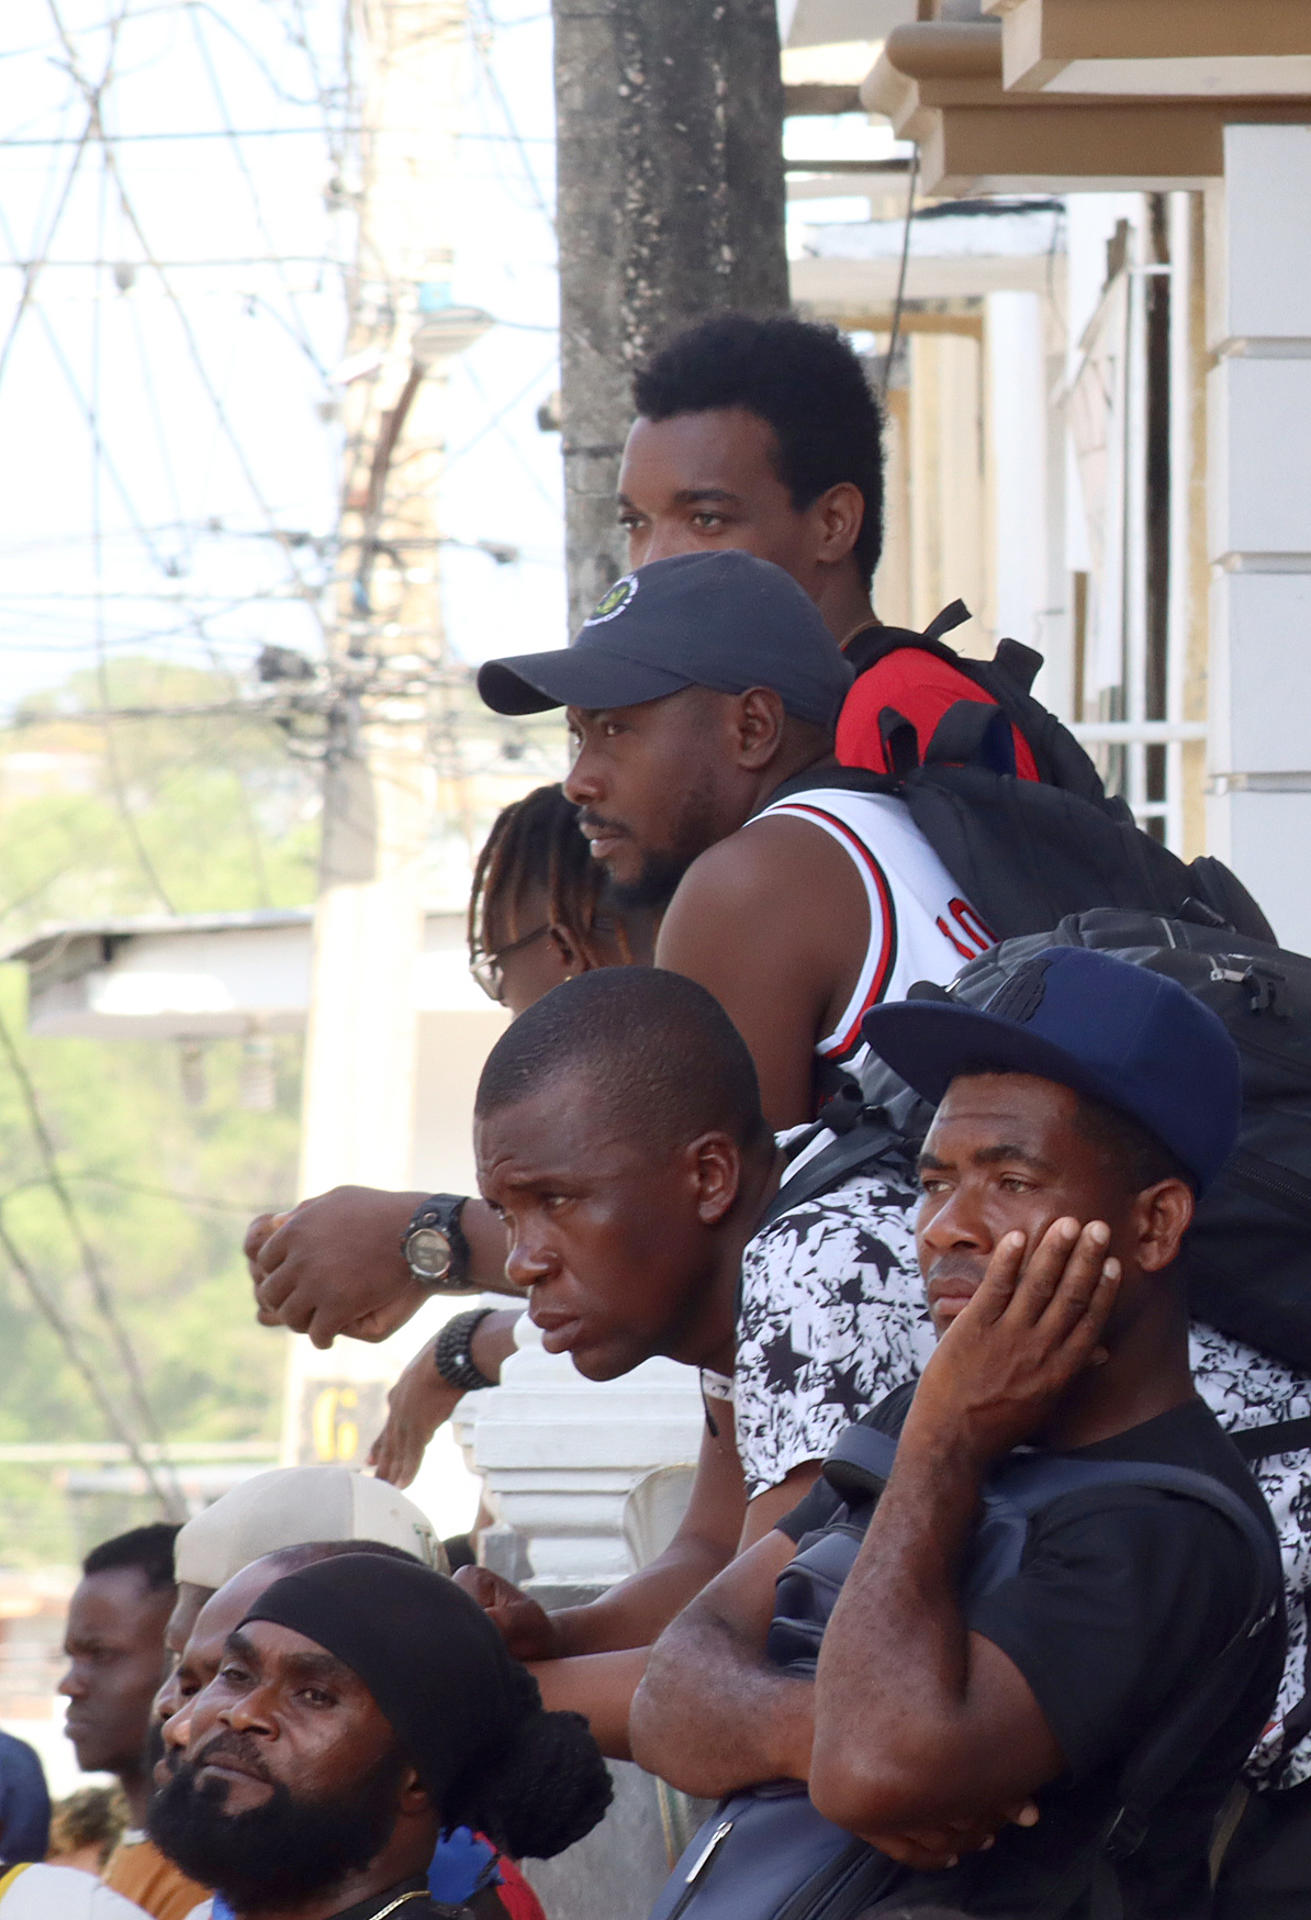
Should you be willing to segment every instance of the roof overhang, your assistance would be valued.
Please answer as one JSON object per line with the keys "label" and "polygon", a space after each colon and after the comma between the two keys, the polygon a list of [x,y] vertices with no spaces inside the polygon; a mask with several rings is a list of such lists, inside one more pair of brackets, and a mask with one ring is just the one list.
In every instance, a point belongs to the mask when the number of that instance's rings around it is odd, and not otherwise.
{"label": "roof overhang", "polygon": [[[1003,291],[1046,292],[1059,268],[1055,238],[1063,217],[1063,204],[1046,198],[1039,202],[986,202],[967,207],[920,210],[912,222],[906,286],[913,302],[977,302],[982,295]],[[792,294],[815,315],[847,324],[878,325],[890,320],[901,278],[904,223],[903,219],[820,226],[810,232],[806,253],[790,262]],[[979,322],[938,312],[926,315],[914,308],[901,314],[901,330],[978,332]]]}
{"label": "roof overhang", "polygon": [[1200,188],[1223,175],[1224,128],[1232,122],[1303,123],[1308,104],[1299,100],[1108,98],[1096,95],[1007,92],[1003,82],[1003,23],[992,21],[920,23],[894,31],[860,92],[867,109],[888,116],[897,134],[919,144],[923,190],[951,196]]}
{"label": "roof overhang", "polygon": [[[303,1031],[309,1002],[313,925],[311,909],[262,913],[117,920],[53,928],[0,957],[28,967],[28,1028],[33,1034],[54,1037],[208,1040]],[[415,1009],[422,1014],[488,1014],[490,1005],[469,976],[463,911],[428,912],[415,980]]]}
{"label": "roof overhang", "polygon": [[1197,99],[1311,97],[1311,19],[1302,0],[1186,0],[1186,8],[1177,0],[983,0],[984,10],[1001,18],[1004,83],[1009,91]]}
{"label": "roof overhang", "polygon": [[790,48],[880,39],[893,27],[915,18],[916,0],[780,0],[780,21],[785,45]]}

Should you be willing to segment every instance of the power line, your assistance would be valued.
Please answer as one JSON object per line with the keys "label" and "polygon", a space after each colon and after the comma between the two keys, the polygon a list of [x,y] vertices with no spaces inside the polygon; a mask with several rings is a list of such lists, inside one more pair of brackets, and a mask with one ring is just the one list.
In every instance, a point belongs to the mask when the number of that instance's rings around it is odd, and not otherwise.
{"label": "power line", "polygon": [[[76,83],[86,92],[91,105],[93,129],[100,141],[103,163],[114,185],[124,217],[135,235],[148,265],[156,272],[172,306],[196,374],[254,500],[271,527],[277,524],[247,457],[241,436],[237,434],[225,407],[212,382],[184,306],[163,269],[154,258],[153,251],[122,178],[114,152],[113,142],[102,125],[98,98],[106,82],[93,92],[80,69],[59,11],[58,0],[46,0]],[[309,587],[301,574],[290,551],[284,544],[282,548],[288,569],[309,605],[314,606]],[[321,609],[315,609],[320,625],[324,625]]]}
{"label": "power line", "polygon": [[[166,142],[224,141],[234,136],[243,139],[260,139],[286,137],[323,137],[324,127],[312,125],[304,127],[284,126],[260,128],[228,128],[159,130],[131,133],[115,133],[114,138],[117,144],[144,144]],[[0,136],[0,152],[11,149],[33,149],[56,150],[82,144],[82,139],[71,136],[32,136],[12,137]],[[363,134],[365,128],[348,130]]]}
{"label": "power line", "polygon": [[[272,253],[274,242],[266,221],[259,191],[231,119],[225,95],[197,16],[193,11],[191,18],[192,27],[234,157],[249,190],[253,215],[261,236]],[[286,268],[279,263],[278,274],[293,317],[295,337],[321,378],[326,378],[326,370],[314,349],[287,278]]]}

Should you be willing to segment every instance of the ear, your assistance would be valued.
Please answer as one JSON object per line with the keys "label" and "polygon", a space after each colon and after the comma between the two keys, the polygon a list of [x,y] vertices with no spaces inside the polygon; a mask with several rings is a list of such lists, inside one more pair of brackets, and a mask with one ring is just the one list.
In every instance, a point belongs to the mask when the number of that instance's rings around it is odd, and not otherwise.
{"label": "ear", "polygon": [[863,524],[865,512],[865,497],[852,482],[840,482],[827,490],[814,501],[808,511],[814,517],[818,535],[816,558],[823,564],[834,565],[846,559],[853,550]]}
{"label": "ear", "polygon": [[591,963],[565,930],[553,922],[548,929],[550,939],[559,957],[567,978],[590,968]]}
{"label": "ear", "polygon": [[1139,1193],[1133,1202],[1131,1227],[1134,1238],[1134,1256],[1141,1271],[1148,1273],[1162,1271],[1177,1258],[1182,1240],[1195,1212],[1195,1198],[1187,1183],[1177,1179],[1166,1179]]}
{"label": "ear", "polygon": [[733,719],[737,765],[745,771],[757,771],[767,768],[776,756],[782,741],[786,715],[781,696],[771,688],[753,688],[736,697]]}
{"label": "ear", "polygon": [[416,1770],[408,1764],[402,1773],[398,1797],[398,1811],[402,1816],[421,1819],[433,1817],[437,1811],[430,1793],[422,1783]]}
{"label": "ear", "polygon": [[706,1133],[690,1143],[686,1151],[688,1165],[696,1185],[698,1218],[705,1227],[717,1227],[732,1209],[741,1187],[742,1159],[740,1147],[728,1134],[717,1130]]}

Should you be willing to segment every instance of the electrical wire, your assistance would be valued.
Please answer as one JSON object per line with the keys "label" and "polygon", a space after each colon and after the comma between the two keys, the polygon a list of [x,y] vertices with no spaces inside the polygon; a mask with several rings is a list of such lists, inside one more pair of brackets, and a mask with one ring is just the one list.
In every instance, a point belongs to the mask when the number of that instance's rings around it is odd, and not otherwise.
{"label": "electrical wire", "polygon": [[[533,200],[553,233],[557,232],[555,210],[548,205],[514,114],[504,92],[488,47],[483,36],[475,32],[471,37],[482,68],[484,80],[500,111],[510,140],[518,154]],[[482,0],[476,0],[488,34],[495,36],[496,28],[489,10]]]}
{"label": "electrical wire", "polygon": [[[243,442],[213,384],[188,315],[165,269],[158,263],[122,177],[114,151],[113,140],[102,127],[98,92],[91,100],[94,130],[100,141],[104,162],[115,189],[123,215],[137,240],[147,264],[155,272],[172,307],[195,372],[251,494],[270,529],[276,531],[277,521],[250,464]],[[68,59],[73,78],[86,91],[89,84],[80,70],[59,9],[59,0],[46,1]],[[285,541],[279,543],[288,569],[309,606],[327,631],[323,616]]]}
{"label": "electrical wire", "polygon": [[[105,764],[115,805],[141,870],[167,912],[174,912],[173,902],[152,859],[131,806],[114,733],[108,726],[103,731]],[[104,630],[101,459],[94,456],[91,465],[91,543],[94,590],[93,625],[97,680],[103,705],[110,706],[110,682]],[[102,444],[99,423],[102,368],[102,300],[93,301],[91,321],[92,332],[90,410],[94,443]],[[108,172],[103,146],[98,211],[98,252],[103,254]]]}
{"label": "electrical wire", "polygon": [[[204,67],[237,165],[249,192],[252,212],[256,225],[270,253],[274,253],[275,244],[266,219],[260,192],[233,125],[225,93],[195,11],[190,18]],[[326,381],[327,371],[314,348],[284,267],[279,265],[278,276],[288,303],[294,336],[321,378]]]}
{"label": "electrical wire", "polygon": [[899,344],[905,305],[906,291],[920,159],[919,148],[917,144],[913,149],[908,174],[907,204],[897,287],[894,302],[888,348],[879,398],[886,405],[894,360]]}

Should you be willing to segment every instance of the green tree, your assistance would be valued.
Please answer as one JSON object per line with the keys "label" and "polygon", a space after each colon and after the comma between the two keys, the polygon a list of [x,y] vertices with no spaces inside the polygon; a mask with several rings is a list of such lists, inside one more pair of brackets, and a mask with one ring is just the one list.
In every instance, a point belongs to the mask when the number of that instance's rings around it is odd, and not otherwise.
{"label": "green tree", "polygon": [[[255,1324],[239,1241],[248,1215],[293,1190],[298,1130],[300,1040],[275,1041],[276,1107],[261,1113],[241,1105],[242,1043],[217,1041],[206,1048],[204,1102],[189,1104],[172,1044],[30,1037],[25,1030],[24,971],[0,970],[0,1018],[31,1079],[60,1173],[140,1368],[158,1431],[172,1439],[228,1440],[276,1437],[280,1411],[283,1341]],[[41,924],[147,913],[221,911],[309,902],[317,841],[315,767],[290,756],[280,730],[266,720],[229,712],[97,722],[80,717],[103,693],[94,676],[79,676],[25,706],[0,741],[0,918],[9,952]],[[19,1075],[0,1062],[0,1223],[24,1262],[67,1319],[114,1404],[141,1430],[113,1330],[98,1307],[73,1230],[53,1188]],[[115,1438],[64,1344],[40,1314],[23,1276],[0,1251],[0,1349],[7,1358],[0,1401],[0,1443]],[[39,1468],[0,1466],[1,1557],[15,1563],[67,1558],[79,1547],[60,1476]],[[113,669],[114,704],[136,708],[223,707],[233,696],[223,676],[127,660]]]}

